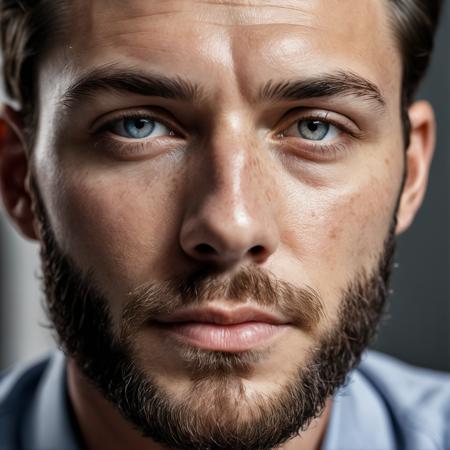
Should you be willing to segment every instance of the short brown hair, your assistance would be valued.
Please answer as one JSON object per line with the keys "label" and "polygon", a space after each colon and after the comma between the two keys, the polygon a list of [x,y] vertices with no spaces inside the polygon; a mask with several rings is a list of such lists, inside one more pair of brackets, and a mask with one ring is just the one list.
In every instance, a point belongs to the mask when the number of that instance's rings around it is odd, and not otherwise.
{"label": "short brown hair", "polygon": [[[33,79],[38,60],[48,44],[50,37],[55,35],[59,23],[56,11],[61,11],[63,0],[0,0],[0,46],[2,50],[3,66],[3,76],[6,93],[10,99],[20,104],[25,124],[33,128],[31,119],[35,114],[34,110],[36,94]],[[409,124],[407,109],[413,100],[417,88],[427,69],[434,42],[434,37],[443,0],[387,0],[391,7],[391,19],[402,58],[403,68],[402,91],[402,112],[406,142],[409,137]]]}

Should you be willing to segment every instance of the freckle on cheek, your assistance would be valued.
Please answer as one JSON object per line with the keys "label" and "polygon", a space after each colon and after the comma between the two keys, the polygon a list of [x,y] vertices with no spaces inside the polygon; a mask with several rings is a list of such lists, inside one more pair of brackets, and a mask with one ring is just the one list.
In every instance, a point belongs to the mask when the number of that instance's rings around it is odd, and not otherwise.
{"label": "freckle on cheek", "polygon": [[329,239],[332,240],[336,240],[338,233],[336,228],[332,228],[329,234]]}

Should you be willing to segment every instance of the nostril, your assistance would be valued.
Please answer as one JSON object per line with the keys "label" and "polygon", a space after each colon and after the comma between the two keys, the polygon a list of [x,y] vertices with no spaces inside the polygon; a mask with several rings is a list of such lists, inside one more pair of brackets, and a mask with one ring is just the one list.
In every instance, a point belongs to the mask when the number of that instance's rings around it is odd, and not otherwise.
{"label": "nostril", "polygon": [[205,255],[212,255],[217,253],[215,249],[210,245],[209,244],[201,243],[203,244],[198,244],[195,248],[195,249],[198,254]]}
{"label": "nostril", "polygon": [[260,245],[256,245],[258,246],[251,247],[249,251],[251,255],[256,256],[261,256],[264,252],[264,247]]}

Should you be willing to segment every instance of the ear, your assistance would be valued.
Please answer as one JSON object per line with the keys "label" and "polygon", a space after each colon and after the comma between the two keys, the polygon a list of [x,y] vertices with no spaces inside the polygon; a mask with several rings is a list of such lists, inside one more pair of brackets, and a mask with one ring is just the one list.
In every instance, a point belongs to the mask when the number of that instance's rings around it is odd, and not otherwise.
{"label": "ear", "polygon": [[30,239],[36,240],[35,224],[31,198],[27,181],[29,170],[29,161],[23,137],[23,125],[19,114],[7,106],[4,108],[0,117],[0,188],[5,208],[13,222],[22,234],[26,237]]}
{"label": "ear", "polygon": [[406,178],[404,188],[401,197],[397,219],[397,224],[396,233],[399,234],[406,230],[412,222],[423,200],[426,190],[429,172],[435,145],[436,127],[434,113],[430,104],[425,101],[418,101],[411,106],[408,113],[411,125],[410,136],[410,143],[406,153]]}

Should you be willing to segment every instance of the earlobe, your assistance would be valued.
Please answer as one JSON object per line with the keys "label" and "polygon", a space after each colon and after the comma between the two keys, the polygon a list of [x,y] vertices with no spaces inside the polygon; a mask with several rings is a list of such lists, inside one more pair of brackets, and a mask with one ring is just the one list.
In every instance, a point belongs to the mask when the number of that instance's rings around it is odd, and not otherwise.
{"label": "earlobe", "polygon": [[409,116],[411,124],[410,139],[410,144],[406,152],[406,177],[403,191],[401,197],[397,218],[397,224],[396,233],[399,234],[406,230],[412,222],[422,202],[425,195],[432,158],[434,152],[436,128],[433,110],[430,104],[424,101],[417,101],[409,108]]}
{"label": "earlobe", "polygon": [[22,128],[18,114],[6,106],[0,119],[0,188],[5,208],[13,222],[16,225],[23,235],[30,239],[37,240],[34,224],[34,215],[32,205],[32,200],[27,185],[28,167],[28,157],[21,132]]}

